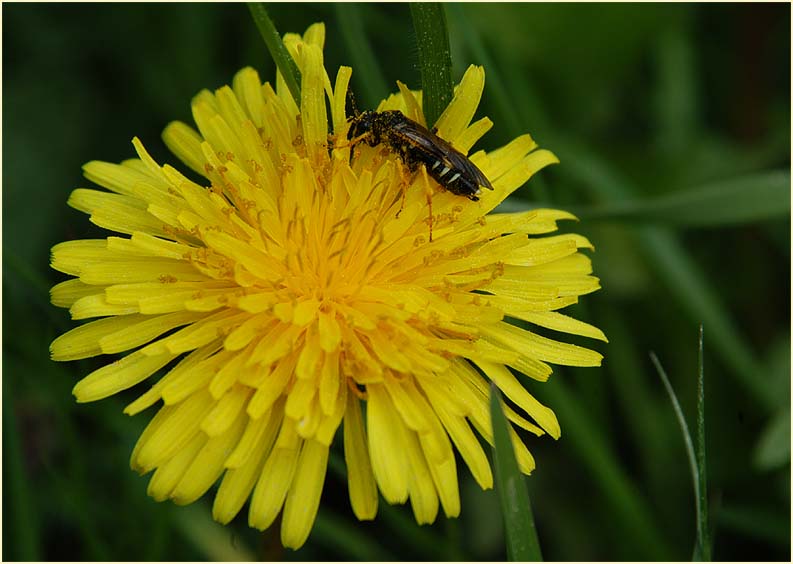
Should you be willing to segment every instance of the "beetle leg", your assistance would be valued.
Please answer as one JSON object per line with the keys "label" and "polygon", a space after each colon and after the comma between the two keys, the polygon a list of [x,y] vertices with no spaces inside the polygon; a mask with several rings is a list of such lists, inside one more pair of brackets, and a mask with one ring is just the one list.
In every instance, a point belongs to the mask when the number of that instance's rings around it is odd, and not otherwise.
{"label": "beetle leg", "polygon": [[353,147],[365,139],[371,133],[366,132],[350,140],[345,144],[335,145],[334,148],[340,148]]}
{"label": "beetle leg", "polygon": [[426,166],[422,166],[420,173],[422,176],[426,199],[429,211],[428,223],[429,227],[429,242],[433,242],[432,230],[433,232],[432,198],[434,191],[428,177]]}
{"label": "beetle leg", "polygon": [[405,175],[404,167],[399,165],[404,165],[404,159],[398,156],[397,159],[400,163],[398,166],[400,181],[401,201],[400,208],[397,212],[395,217],[398,218],[403,210],[406,202],[406,197],[407,191],[410,186],[410,177]]}

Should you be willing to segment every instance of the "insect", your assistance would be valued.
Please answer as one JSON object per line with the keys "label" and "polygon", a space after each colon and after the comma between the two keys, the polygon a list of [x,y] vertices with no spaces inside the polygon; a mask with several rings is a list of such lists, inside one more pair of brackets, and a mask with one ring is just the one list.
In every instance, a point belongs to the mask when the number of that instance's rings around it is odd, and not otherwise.
{"label": "insect", "polygon": [[425,166],[430,177],[437,181],[440,186],[454,194],[468,197],[471,201],[477,201],[482,187],[493,190],[492,184],[477,166],[466,156],[436,134],[437,128],[429,130],[420,124],[408,118],[398,110],[390,110],[381,112],[369,111],[357,113],[351,118],[347,137],[351,145],[363,141],[373,147],[382,143],[388,145],[402,160],[411,172],[415,172],[421,165]]}

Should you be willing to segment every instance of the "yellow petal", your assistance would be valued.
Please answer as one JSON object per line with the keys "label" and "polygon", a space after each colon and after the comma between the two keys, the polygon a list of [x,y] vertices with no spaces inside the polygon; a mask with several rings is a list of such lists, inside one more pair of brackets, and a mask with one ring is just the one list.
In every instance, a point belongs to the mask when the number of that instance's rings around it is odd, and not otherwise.
{"label": "yellow petal", "polygon": [[[264,530],[270,526],[280,511],[292,483],[297,466],[300,448],[276,448],[270,454],[266,461],[252,496],[249,513],[249,525],[260,530]],[[283,426],[281,433],[287,432]]]}
{"label": "yellow petal", "polygon": [[479,104],[484,86],[484,69],[480,66],[470,65],[466,71],[460,83],[450,104],[444,111],[436,123],[438,134],[441,138],[449,140],[454,144],[457,138],[469,124]]}
{"label": "yellow petal", "polygon": [[318,312],[319,343],[322,350],[329,352],[335,351],[341,342],[341,331],[334,312],[330,314],[323,312]]}
{"label": "yellow petal", "polygon": [[207,438],[200,434],[196,434],[190,442],[170,459],[158,468],[153,475],[148,484],[147,493],[157,501],[162,501],[166,500],[184,475],[201,449],[207,443]]}
{"label": "yellow petal", "polygon": [[198,132],[191,127],[179,121],[174,121],[167,125],[162,134],[162,138],[169,150],[173,153],[183,162],[196,172],[203,175],[205,172],[204,168],[206,163],[201,148],[201,143],[203,140]]}
{"label": "yellow petal", "polygon": [[346,130],[346,103],[348,87],[352,72],[351,67],[341,66],[337,72],[331,111],[332,111],[334,134],[339,135]]}
{"label": "yellow petal", "polygon": [[300,456],[296,472],[284,506],[281,534],[282,543],[286,547],[297,549],[304,544],[312,528],[317,512],[325,478],[329,450],[327,446],[313,440],[309,440],[304,443]]}
{"label": "yellow petal", "polygon": [[348,479],[348,487],[351,503],[355,516],[360,520],[371,520],[376,516],[378,503],[377,489],[367,446],[367,437],[362,418],[359,400],[352,394],[347,395],[347,407],[344,417],[344,448]]}
{"label": "yellow petal", "polygon": [[503,365],[480,362],[476,363],[510,400],[523,409],[544,429],[553,437],[558,439],[561,433],[558,421],[553,411],[536,400]]}
{"label": "yellow petal", "polygon": [[201,416],[210,406],[213,400],[207,392],[199,392],[172,409],[167,411],[150,436],[142,435],[134,453],[133,466],[140,469],[144,473],[170,459],[175,453],[184,448],[197,432],[201,420]]}
{"label": "yellow petal", "polygon": [[[198,390],[204,388],[216,372],[229,361],[230,352],[224,351],[219,351],[219,342],[214,341],[191,352],[161,380],[163,386],[161,390],[161,397],[166,405],[174,404],[180,402]],[[145,348],[141,351],[145,353]]]}
{"label": "yellow petal", "polygon": [[327,143],[327,117],[325,105],[324,79],[324,72],[321,48],[316,45],[306,44],[303,50],[302,84],[301,91],[301,116],[303,128],[303,138],[309,155],[313,155],[317,160],[323,153],[326,157],[328,152],[324,148]]}
{"label": "yellow petal", "polygon": [[285,362],[281,361],[276,367],[262,383],[261,383],[248,404],[247,411],[250,416],[255,419],[260,417],[267,412],[280,396],[292,376],[292,370],[296,361],[292,362]]}
{"label": "yellow petal", "polygon": [[557,312],[533,312],[511,313],[512,317],[533,323],[540,326],[572,334],[585,336],[608,342],[608,340],[603,332],[599,329],[589,324],[564,315]]}
{"label": "yellow petal", "polygon": [[548,339],[507,323],[502,322],[494,326],[483,328],[483,333],[505,344],[515,350],[538,359],[557,364],[569,366],[599,366],[602,359],[602,354],[581,347]]}
{"label": "yellow petal", "polygon": [[137,323],[127,325],[122,329],[110,332],[99,339],[100,348],[104,354],[119,353],[137,347],[150,341],[166,332],[178,327],[189,324],[202,318],[205,314],[190,312],[180,312],[170,314],[154,316],[144,316],[136,317]]}
{"label": "yellow petal", "polygon": [[156,179],[146,172],[139,170],[127,165],[122,165],[99,161],[91,161],[83,166],[83,171],[86,178],[97,184],[120,194],[134,196],[134,186],[139,182],[151,182]]}
{"label": "yellow petal", "polygon": [[460,505],[459,488],[457,479],[456,462],[452,455],[441,463],[430,464],[429,466],[432,479],[437,490],[445,515],[450,518],[459,516],[460,510]]}
{"label": "yellow petal", "polygon": [[226,431],[237,418],[239,414],[244,410],[245,405],[252,394],[252,389],[242,386],[237,386],[222,397],[202,421],[201,428],[209,437],[215,437],[220,435]]}
{"label": "yellow petal", "polygon": [[493,487],[493,478],[489,462],[483,450],[479,441],[464,418],[450,413],[438,407],[439,403],[434,397],[434,392],[428,392],[433,388],[429,386],[424,390],[427,390],[438,416],[472,474],[482,489],[489,489]]}
{"label": "yellow petal", "polygon": [[[274,442],[278,424],[270,424],[262,419],[249,421],[244,434],[234,452],[226,461],[226,468],[232,468],[226,471],[214,502],[212,512],[213,518],[223,524],[230,522],[241,509],[250,494],[260,475],[264,460]],[[231,466],[232,459],[241,449],[245,450],[244,460],[238,465]],[[255,436],[257,440],[246,442],[247,436]],[[264,433],[258,432],[259,428],[266,429]],[[250,433],[251,426],[257,427],[254,431]]]}
{"label": "yellow petal", "polygon": [[340,388],[341,382],[341,378],[339,366],[339,354],[336,352],[323,355],[323,360],[320,377],[319,392],[320,407],[325,415],[329,415],[333,413],[335,409],[336,401]]}
{"label": "yellow petal", "polygon": [[184,505],[194,502],[206,492],[216,481],[224,470],[224,463],[229,453],[236,445],[243,431],[247,416],[243,415],[236,418],[225,433],[209,438],[197,455],[171,494],[171,498],[179,505]]}
{"label": "yellow petal", "polygon": [[59,283],[52,287],[50,291],[50,299],[52,304],[58,307],[70,308],[76,302],[81,299],[89,296],[100,295],[104,295],[104,286],[98,286],[88,285],[77,279],[71,279],[66,281]]}
{"label": "yellow petal", "polygon": [[406,447],[404,435],[407,431],[396,412],[383,386],[371,383],[367,388],[368,395],[367,412],[368,445],[372,463],[372,468],[377,484],[385,499],[392,504],[404,502],[408,496],[408,478],[410,471],[407,461],[403,455]]}
{"label": "yellow petal", "polygon": [[176,354],[166,354],[155,356],[148,356],[140,352],[134,352],[121,359],[95,370],[75,385],[72,391],[79,403],[99,400],[131,387],[146,379],[175,358]]}
{"label": "yellow petal", "polygon": [[419,444],[415,432],[408,430],[404,433],[404,439],[403,443],[405,450],[401,455],[407,459],[407,463],[410,469],[408,476],[408,487],[411,504],[416,521],[419,525],[433,523],[437,515],[438,507],[438,497],[430,470],[431,462],[429,465]]}
{"label": "yellow petal", "polygon": [[75,302],[70,309],[71,318],[76,320],[94,317],[99,317],[115,315],[126,315],[140,312],[138,305],[126,305],[109,303],[104,294],[95,294],[80,298]]}

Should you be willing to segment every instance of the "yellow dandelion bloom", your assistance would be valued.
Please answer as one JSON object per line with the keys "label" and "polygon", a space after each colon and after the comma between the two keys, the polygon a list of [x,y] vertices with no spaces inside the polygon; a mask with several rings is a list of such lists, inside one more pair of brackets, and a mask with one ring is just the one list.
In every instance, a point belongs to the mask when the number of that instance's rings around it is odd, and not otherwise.
{"label": "yellow dandelion bloom", "polygon": [[[598,287],[589,259],[578,251],[592,246],[581,235],[549,235],[569,213],[546,209],[515,213],[490,213],[503,199],[556,158],[525,135],[494,151],[469,155],[494,186],[475,202],[441,189],[422,169],[411,175],[388,147],[339,143],[329,152],[329,136],[346,141],[345,101],[352,69],[341,67],[332,84],[323,64],[324,26],[318,25],[284,39],[302,74],[302,97],[296,103],[278,75],[275,89],[249,68],[239,71],[230,86],[198,94],[191,105],[198,131],[183,123],[170,123],[163,134],[169,149],[207,182],[198,185],[170,166],[157,164],[137,138],[132,141],[138,157],[118,164],[92,161],[83,167],[87,178],[110,191],[76,188],[68,202],[97,225],[121,235],[60,243],[52,249],[52,268],[74,277],[52,288],[52,303],[69,309],[73,319],[97,318],[62,335],[51,344],[51,358],[61,361],[133,351],[88,375],[73,388],[78,402],[96,401],[138,384],[162,370],[163,376],[124,410],[130,416],[163,401],[133,450],[130,463],[138,473],[153,472],[148,492],[156,499],[191,504],[220,480],[212,512],[217,522],[228,523],[249,499],[249,525],[265,530],[282,511],[282,543],[298,549],[310,533],[319,504],[331,443],[341,425],[352,509],[359,519],[375,518],[379,492],[389,504],[410,501],[418,523],[433,523],[441,506],[448,517],[460,513],[455,449],[483,489],[492,487],[491,468],[475,432],[492,442],[488,405],[489,379],[511,400],[505,411],[512,424],[535,434],[561,435],[556,417],[518,382],[511,368],[541,382],[550,377],[550,364],[596,366],[602,361],[599,353],[549,339],[508,322],[507,317],[557,331],[605,339],[598,329],[557,312]],[[483,90],[484,70],[471,66],[437,125],[439,135],[465,154],[492,125],[487,117],[471,123]],[[420,95],[399,84],[400,92],[383,101],[377,110],[394,109],[423,124]],[[535,464],[521,437],[511,431],[521,471],[529,474]],[[432,194],[432,239],[429,235],[428,194]]]}

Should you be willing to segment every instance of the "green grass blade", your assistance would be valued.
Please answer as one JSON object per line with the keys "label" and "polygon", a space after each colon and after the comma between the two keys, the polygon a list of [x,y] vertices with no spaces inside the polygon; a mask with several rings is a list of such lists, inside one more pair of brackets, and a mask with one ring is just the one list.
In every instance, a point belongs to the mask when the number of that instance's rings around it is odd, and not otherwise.
{"label": "green grass blade", "polygon": [[502,513],[504,518],[508,558],[512,561],[541,561],[542,557],[539,542],[534,524],[529,497],[524,477],[518,467],[509,433],[507,420],[501,407],[501,396],[499,390],[491,384],[490,408],[494,439],[495,483],[501,504]]}
{"label": "green grass blade", "polygon": [[388,84],[381,71],[373,50],[365,32],[361,12],[361,5],[354,3],[336,3],[335,8],[336,16],[343,39],[355,70],[352,79],[357,86],[367,108],[374,108],[389,92]]}
{"label": "green grass blade", "polygon": [[703,329],[700,325],[698,356],[697,442],[697,449],[695,450],[689,429],[675,393],[663,367],[655,354],[651,352],[650,357],[659,375],[670,398],[674,411],[679,423],[691,469],[694,492],[697,524],[697,537],[694,555],[696,560],[711,561],[711,551],[709,533],[707,496],[706,461],[705,455],[704,390],[703,343]]}
{"label": "green grass blade", "polygon": [[250,2],[248,6],[254,21],[265,43],[270,54],[282,75],[287,86],[295,102],[300,106],[301,94],[300,86],[301,82],[301,74],[295,62],[290,55],[266,10],[263,3],[257,2]]}
{"label": "green grass blade", "polygon": [[707,496],[707,476],[705,430],[705,402],[704,367],[704,328],[700,324],[698,355],[698,389],[697,412],[697,445],[698,489],[698,501],[697,505],[698,523],[698,543],[701,559],[705,561],[712,561]]}
{"label": "green grass blade", "polygon": [[439,3],[431,3],[411,2],[410,7],[416,36],[421,74],[423,97],[423,108],[427,124],[430,128],[436,121],[453,97],[453,84],[451,74],[451,54],[444,6]]}
{"label": "green grass blade", "polygon": [[[700,529],[701,523],[701,500],[700,489],[701,481],[697,458],[688,426],[676,395],[673,388],[663,367],[654,352],[650,352],[650,358],[658,373],[668,394],[676,417],[678,421],[683,439],[690,468],[694,492],[696,516],[697,516],[697,537],[694,555],[702,555],[701,554],[701,533]],[[697,560],[701,559],[701,556],[697,556]]]}
{"label": "green grass blade", "polygon": [[572,210],[582,219],[617,219],[661,222],[678,225],[719,227],[760,221],[788,216],[790,212],[790,173],[785,171],[766,171],[677,192],[666,196],[638,201],[619,201],[602,206]]}

